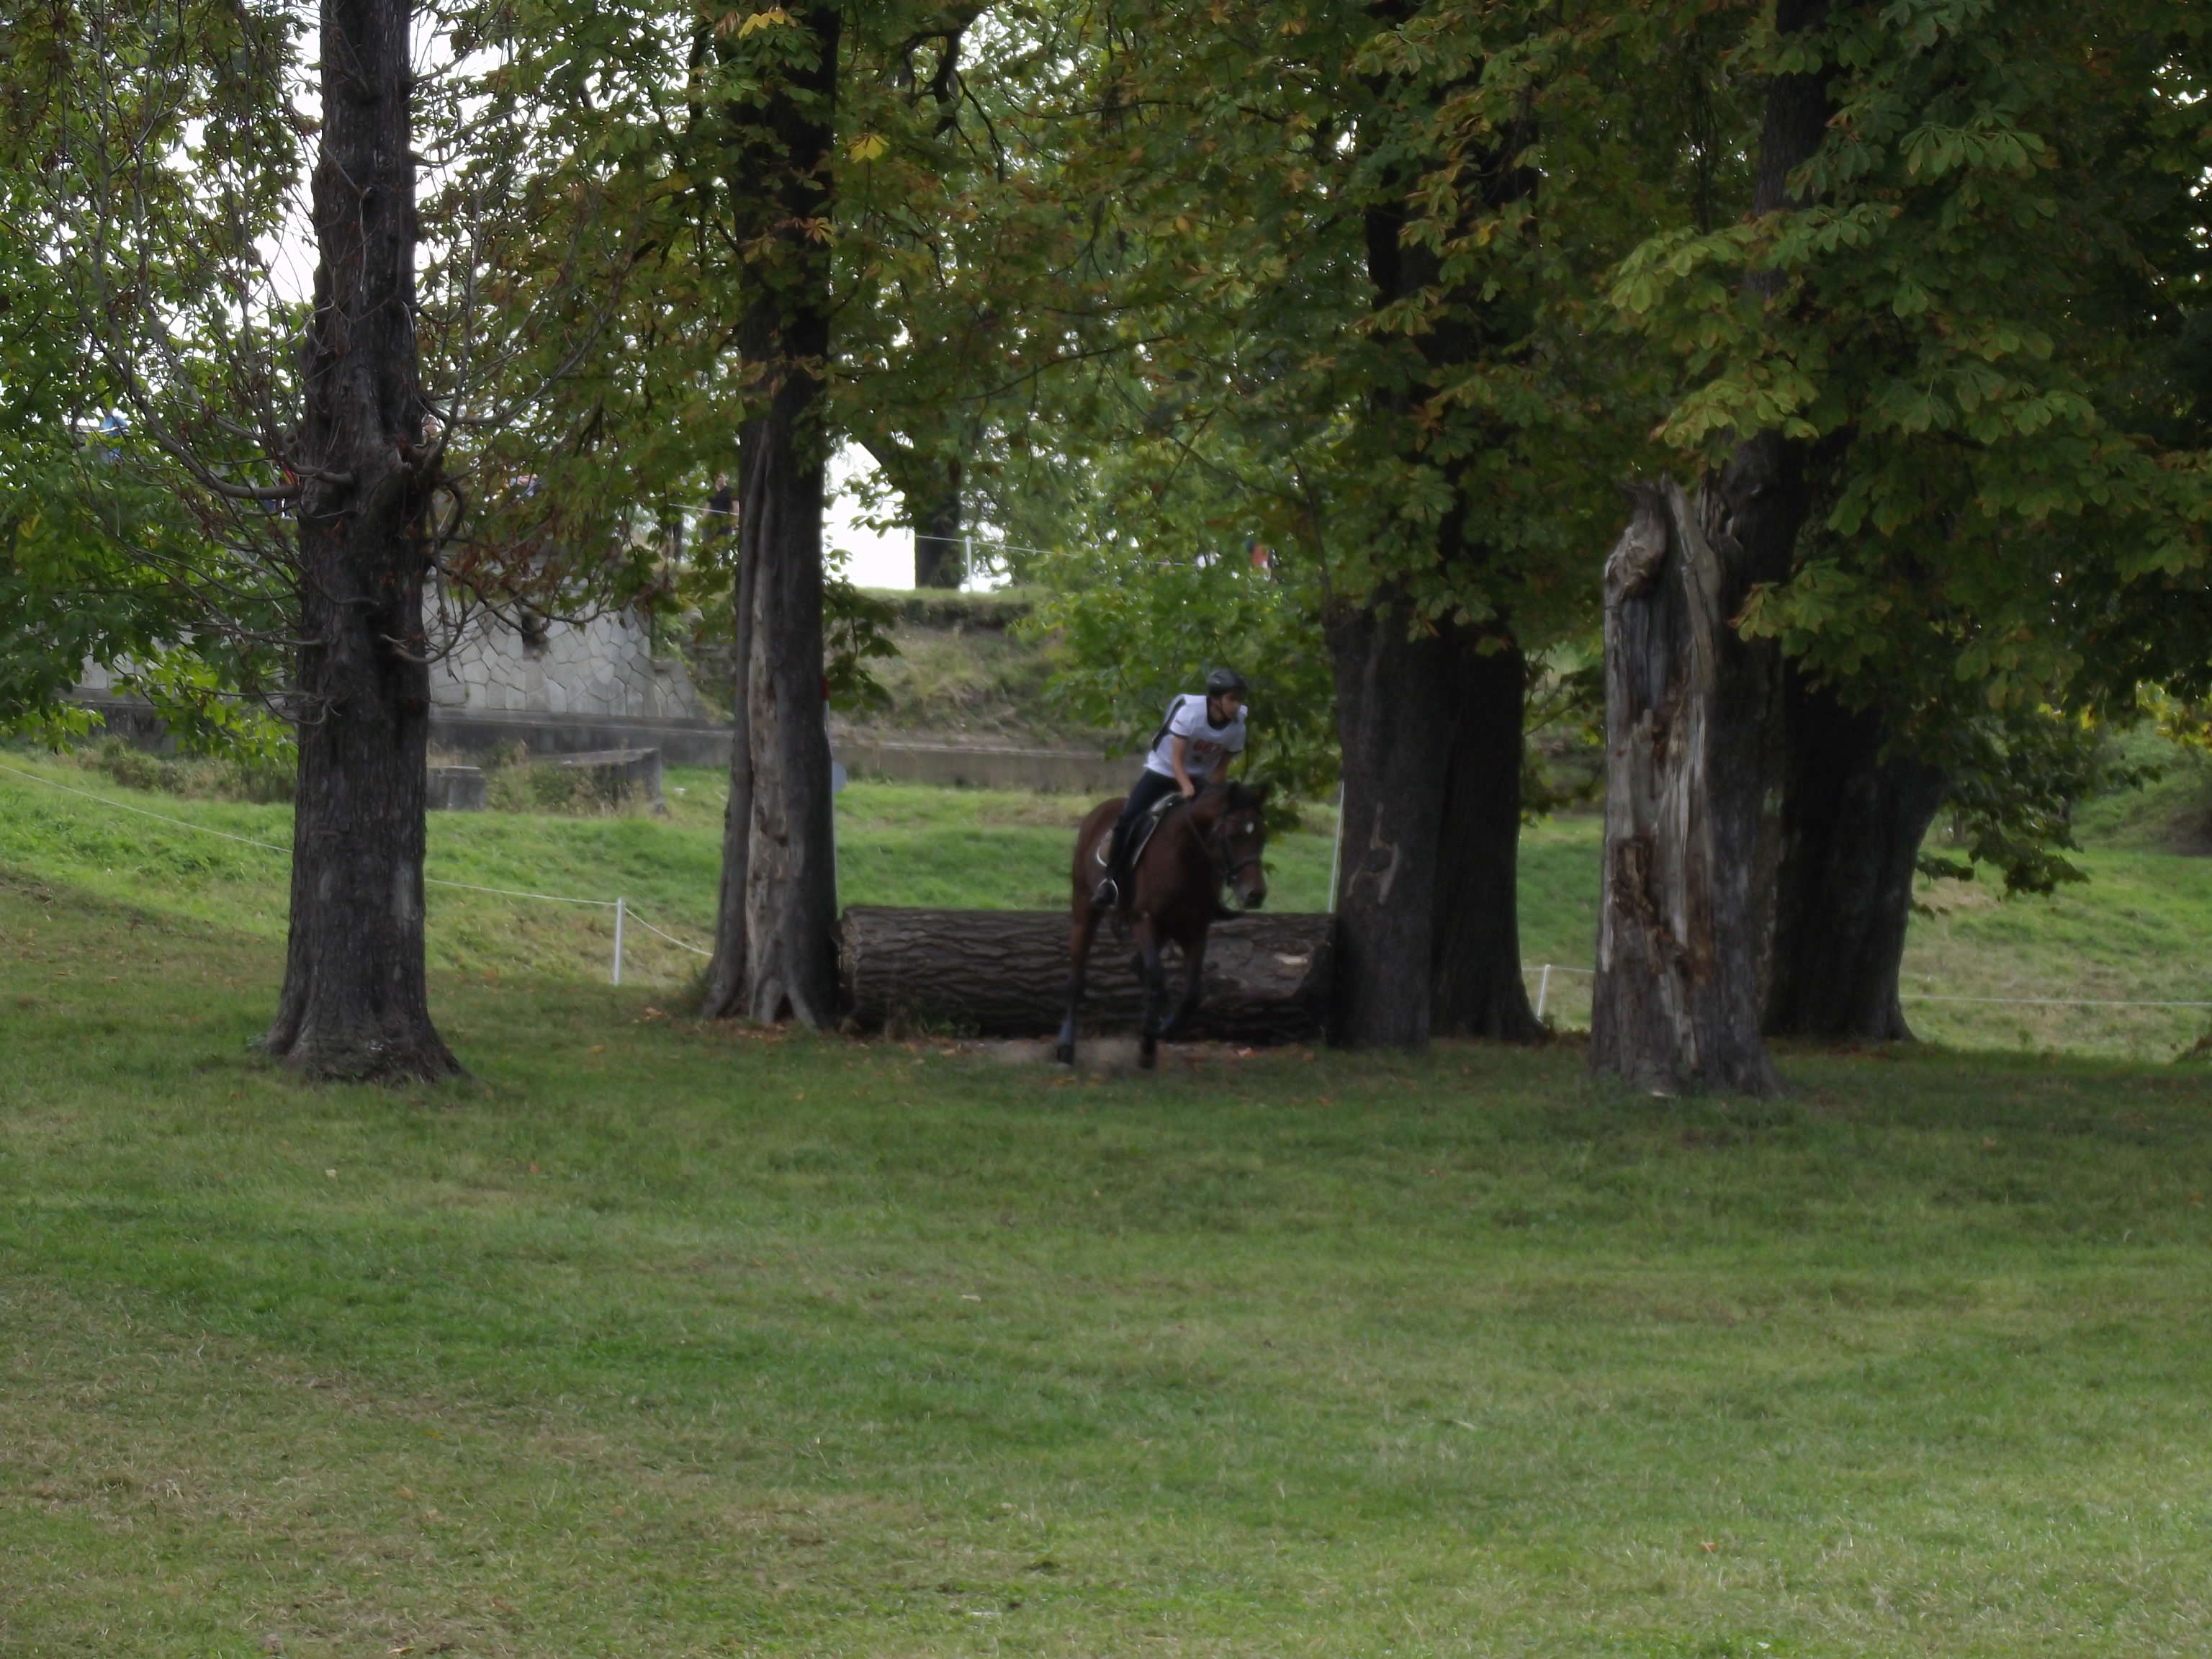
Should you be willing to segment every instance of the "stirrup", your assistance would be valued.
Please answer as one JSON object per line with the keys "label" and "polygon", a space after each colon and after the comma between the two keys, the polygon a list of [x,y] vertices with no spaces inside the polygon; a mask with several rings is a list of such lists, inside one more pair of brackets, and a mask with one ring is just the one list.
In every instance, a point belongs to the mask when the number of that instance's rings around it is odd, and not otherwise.
{"label": "stirrup", "polygon": [[1091,901],[1095,909],[1112,909],[1119,907],[1120,898],[1117,882],[1110,876],[1100,881],[1091,896]]}

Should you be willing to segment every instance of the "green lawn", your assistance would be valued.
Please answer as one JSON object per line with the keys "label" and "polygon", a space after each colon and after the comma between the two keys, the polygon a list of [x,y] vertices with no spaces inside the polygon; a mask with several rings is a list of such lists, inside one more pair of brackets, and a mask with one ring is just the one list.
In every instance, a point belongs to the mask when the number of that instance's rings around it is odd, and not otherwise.
{"label": "green lawn", "polygon": [[[434,889],[434,1006],[473,1079],[434,1091],[303,1087],[253,1057],[281,966],[281,857],[123,813],[127,805],[281,842],[283,811],[125,793],[46,764],[98,803],[0,776],[0,1655],[1369,1654],[1504,1656],[2197,1655],[2212,1625],[2212,1079],[2201,1067],[1922,1048],[1866,1055],[1787,1049],[1781,1103],[1633,1100],[1589,1085],[1573,1042],[1533,1053],[1448,1044],[1423,1057],[1172,1054],[1159,1075],[1066,1077],[981,1048],[757,1034],[669,1018],[680,952],[601,984],[597,914]],[[1947,914],[1914,929],[1914,965],[2002,981],[2108,972],[2132,990],[2185,946],[2206,898],[2193,861],[2113,836],[2090,888],[2010,908],[1929,890]],[[457,881],[634,898],[674,932],[703,927],[719,805],[711,778],[684,778],[672,820],[438,817],[433,870]],[[1074,803],[859,787],[840,801],[846,896],[1046,902]],[[1531,832],[1523,888],[1530,958],[1587,962],[1592,828],[1578,821]],[[1277,891],[1326,880],[1325,837],[1285,849]]]}
{"label": "green lawn", "polygon": [[2212,1419],[2204,1395],[2212,1320],[2212,1122],[2199,1071],[1984,1056],[1784,1057],[1797,1094],[1778,1108],[1620,1100],[1583,1083],[1578,1054],[1446,1047],[1421,1061],[1288,1052],[1079,1082],[953,1047],[765,1037],[654,1018],[641,991],[441,974],[437,1003],[477,1082],[434,1092],[302,1088],[251,1057],[277,968],[269,941],[12,878],[0,896],[0,1652],[30,1654],[709,1653],[2194,1654],[2212,1611]]}
{"label": "green lawn", "polygon": [[[1927,998],[2098,998],[2112,1002],[2212,1001],[2212,859],[2172,850],[2163,836],[2177,789],[2204,790],[2194,773],[2158,790],[2097,805],[2087,814],[2090,845],[2078,858],[2093,879],[2048,898],[2005,899],[1990,883],[1923,882],[1907,946],[1905,981],[1915,1030],[1948,1046],[2165,1059],[2187,1048],[2212,1024],[2204,1010],[1922,1000]],[[88,801],[0,771],[0,868],[29,872],[155,915],[204,921],[274,940],[283,936],[284,857],[137,817],[131,806],[288,846],[290,811],[122,790],[82,769],[12,750],[4,764],[102,798]],[[724,784],[715,772],[683,768],[670,772],[669,817],[564,817],[498,813],[432,815],[428,875],[444,881],[606,902],[620,895],[644,921],[694,947],[710,943]],[[1066,858],[1087,799],[858,782],[838,798],[840,886],[844,902],[1055,908],[1066,903]],[[605,908],[524,901],[434,884],[428,893],[432,961],[459,974],[605,977],[611,950],[611,915]],[[1587,1027],[1597,896],[1599,820],[1588,816],[1545,821],[1524,831],[1521,853],[1521,938],[1533,992],[1543,963],[1554,963],[1546,1011],[1564,1030]],[[1279,838],[1270,848],[1271,908],[1316,909],[1326,903],[1332,819],[1323,808],[1307,831]],[[635,926],[625,934],[625,980],[678,995],[702,958]]]}

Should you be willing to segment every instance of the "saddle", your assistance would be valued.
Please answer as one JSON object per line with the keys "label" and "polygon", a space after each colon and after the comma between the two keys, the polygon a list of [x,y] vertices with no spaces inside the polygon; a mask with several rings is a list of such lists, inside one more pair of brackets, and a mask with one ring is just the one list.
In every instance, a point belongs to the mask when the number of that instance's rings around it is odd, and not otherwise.
{"label": "saddle", "polygon": [[[1162,796],[1132,829],[1130,843],[1126,854],[1125,870],[1134,872],[1151,838],[1169,813],[1185,803],[1178,793]],[[1094,854],[1094,860],[1103,871],[1107,863],[1111,837],[1101,838]]]}

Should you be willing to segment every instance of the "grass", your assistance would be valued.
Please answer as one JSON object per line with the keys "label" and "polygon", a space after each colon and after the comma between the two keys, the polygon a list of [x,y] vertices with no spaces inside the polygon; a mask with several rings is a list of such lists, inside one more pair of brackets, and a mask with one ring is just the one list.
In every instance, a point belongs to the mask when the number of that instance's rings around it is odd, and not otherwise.
{"label": "grass", "polygon": [[[696,946],[711,943],[726,785],[715,771],[673,768],[665,775],[670,816],[571,817],[506,812],[431,815],[427,869],[429,952],[434,964],[463,974],[605,974],[611,949],[611,915],[603,908],[514,900],[468,889],[489,888],[610,902],[619,895],[647,921]],[[288,855],[197,833],[178,823],[289,848],[289,805],[240,804],[126,789],[71,765],[14,750],[1,754],[0,789],[0,868],[29,872],[153,914],[220,924],[270,939],[283,937]],[[1073,828],[1092,803],[1087,799],[855,781],[837,799],[842,901],[972,908],[1065,907]],[[1277,908],[1316,909],[1326,902],[1330,839],[1307,831],[1279,839],[1270,854],[1271,902]],[[699,957],[649,933],[632,929],[625,935],[624,977],[668,989],[688,981]]]}
{"label": "grass", "polygon": [[[608,988],[562,937],[515,935],[539,909],[448,889],[433,903],[434,1005],[474,1079],[436,1091],[302,1087],[252,1054],[281,969],[272,854],[119,813],[127,804],[281,842],[283,810],[108,793],[104,805],[0,775],[0,1651],[27,1655],[1343,1654],[1708,1656],[2197,1654],[2212,1615],[2212,1424],[2203,1402],[2212,1309],[2212,1080],[2201,1069],[2022,1054],[1784,1052],[1784,1102],[1633,1100],[1589,1085],[1572,1042],[1532,1053],[1447,1044],[1425,1057],[1191,1052],[1152,1077],[1064,1077],[981,1048],[758,1034],[668,1018],[661,981]],[[713,781],[684,776],[671,819],[437,818],[434,868],[549,891],[622,890],[678,924],[712,872]],[[953,902],[1046,890],[1071,804],[858,786],[840,800],[847,895],[938,882]],[[1955,944],[1961,973],[2056,971],[2088,945],[1972,933],[2010,914],[2054,928],[2108,890],[2097,937],[2162,946],[2199,901],[2143,848],[2110,845],[2097,883],[2044,910],[1959,906],[1914,933]],[[1589,830],[1570,822],[1531,835],[1523,892],[1532,957],[1587,941]],[[1285,848],[1278,890],[1326,880],[1326,839]]]}
{"label": "grass", "polygon": [[1446,1047],[1419,1060],[1285,1053],[1173,1063],[1159,1078],[1067,1080],[975,1050],[751,1035],[653,1017],[642,995],[580,982],[440,976],[438,1004],[477,1082],[434,1092],[303,1088],[249,1055],[277,967],[265,941],[17,881],[0,893],[0,1650],[27,1655],[907,1653],[2154,1654],[2198,1652],[2212,1601],[2203,1356],[2212,1333],[2212,1121],[2199,1073],[2019,1057],[1787,1055],[1796,1097],[1777,1107],[1621,1099],[1583,1084],[1578,1054]]}
{"label": "grass", "polygon": [[[2212,775],[2185,761],[2156,787],[2091,804],[2083,814],[2085,884],[2007,901],[1991,883],[1922,882],[1904,967],[1908,1015],[1918,1034],[1948,1046],[2166,1059],[2189,1048],[2209,1026],[2204,1009],[1942,1000],[2085,997],[2120,1003],[2212,1000],[2212,861],[2198,854]],[[429,943],[434,963],[459,974],[605,975],[611,958],[612,918],[607,908],[512,900],[474,887],[609,901],[619,894],[644,921],[695,947],[711,941],[725,785],[715,771],[672,769],[668,817],[434,813],[430,828]],[[0,774],[0,867],[41,872],[115,902],[281,939],[285,910],[283,857],[143,818],[143,811],[289,847],[290,809],[143,793],[65,764],[11,750]],[[842,902],[1054,909],[1066,903],[1068,848],[1088,799],[858,781],[837,798]],[[1520,856],[1522,943],[1533,989],[1541,963],[1553,963],[1545,1011],[1563,1030],[1587,1029],[1601,822],[1585,815],[1546,820],[1524,830]],[[1326,904],[1334,815],[1320,807],[1306,829],[1270,846],[1271,908],[1311,911]],[[702,959],[672,940],[633,927],[625,935],[625,979],[674,995]],[[95,796],[64,796],[17,775],[26,771]]]}

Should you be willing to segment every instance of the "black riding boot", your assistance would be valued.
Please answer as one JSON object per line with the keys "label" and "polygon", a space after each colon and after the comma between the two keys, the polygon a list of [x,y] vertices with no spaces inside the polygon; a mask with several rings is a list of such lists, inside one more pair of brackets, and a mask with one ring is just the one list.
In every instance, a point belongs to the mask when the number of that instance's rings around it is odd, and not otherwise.
{"label": "black riding boot", "polygon": [[1127,837],[1125,823],[1117,822],[1110,841],[1106,871],[1091,895],[1093,908],[1098,909],[1112,909],[1119,907],[1121,885],[1128,878],[1123,866]]}

